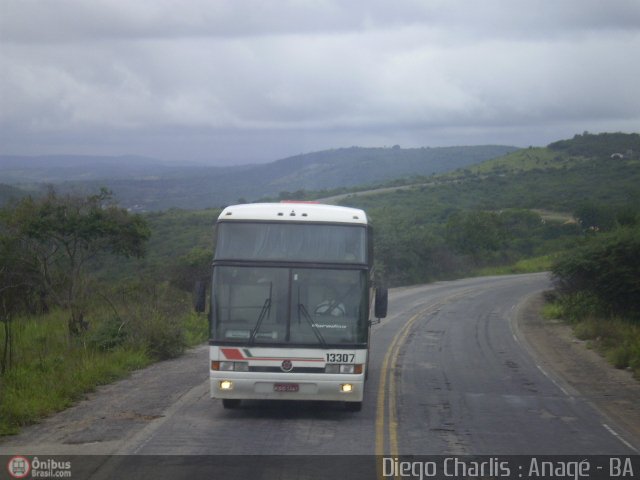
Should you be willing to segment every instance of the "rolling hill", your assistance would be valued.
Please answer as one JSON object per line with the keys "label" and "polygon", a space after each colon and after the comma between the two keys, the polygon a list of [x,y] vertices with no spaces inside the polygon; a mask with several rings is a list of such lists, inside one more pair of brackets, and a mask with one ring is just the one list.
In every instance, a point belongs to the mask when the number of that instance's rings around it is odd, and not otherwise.
{"label": "rolling hill", "polygon": [[360,185],[370,185],[398,178],[419,175],[430,176],[468,166],[515,151],[517,147],[505,146],[477,146],[404,149],[397,146],[390,148],[371,148],[351,147],[304,154],[265,164],[222,167],[170,164],[139,157],[80,157],[72,156],[30,157],[0,156],[0,178],[2,183],[21,184],[48,183],[59,185],[61,189],[96,190],[103,185],[110,188],[123,206],[139,211],[163,210],[168,208],[199,209],[213,207],[235,202],[242,198],[251,201],[266,196],[275,196],[284,191],[317,190],[354,187]]}
{"label": "rolling hill", "polygon": [[[555,142],[545,147],[530,147],[436,176],[419,176],[382,183],[373,189],[346,192],[325,199],[333,202],[366,204],[372,206],[387,199],[363,198],[384,195],[391,196],[395,195],[420,203],[419,198],[433,196],[430,201],[436,204],[459,208],[479,208],[490,203],[500,208],[559,208],[570,210],[583,201],[623,204],[636,201],[640,203],[640,134],[604,133],[578,135],[572,139]],[[437,197],[445,192],[457,198],[450,201]]]}

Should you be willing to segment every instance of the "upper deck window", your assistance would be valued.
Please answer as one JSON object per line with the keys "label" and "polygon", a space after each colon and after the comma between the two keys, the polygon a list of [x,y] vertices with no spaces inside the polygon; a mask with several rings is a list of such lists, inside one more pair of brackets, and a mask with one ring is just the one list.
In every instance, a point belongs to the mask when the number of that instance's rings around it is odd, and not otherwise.
{"label": "upper deck window", "polygon": [[311,262],[334,263],[351,263],[366,264],[366,228],[362,226],[317,224],[250,222],[219,222],[215,259]]}

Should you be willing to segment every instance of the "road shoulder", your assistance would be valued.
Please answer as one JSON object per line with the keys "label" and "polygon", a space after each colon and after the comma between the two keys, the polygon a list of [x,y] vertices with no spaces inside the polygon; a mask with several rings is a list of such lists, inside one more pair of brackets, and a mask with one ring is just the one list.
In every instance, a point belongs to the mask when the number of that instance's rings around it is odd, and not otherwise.
{"label": "road shoulder", "polygon": [[520,307],[514,326],[518,337],[532,353],[541,369],[568,395],[583,398],[601,412],[610,422],[609,428],[619,435],[622,441],[632,444],[636,449],[640,449],[640,383],[634,379],[629,371],[616,369],[596,352],[588,347],[587,342],[577,339],[573,334],[571,327],[559,320],[547,320],[542,317],[541,310],[544,303],[543,292],[528,298]]}
{"label": "road shoulder", "polygon": [[202,386],[208,378],[206,364],[208,353],[208,345],[200,345],[175,359],[163,361],[134,372],[128,377],[114,383],[100,387],[86,395],[85,399],[72,406],[45,419],[41,423],[26,427],[17,435],[0,438],[0,455],[13,454],[37,454],[62,455],[85,454],[105,455],[119,453],[125,444],[165,418],[168,409],[195,388]]}

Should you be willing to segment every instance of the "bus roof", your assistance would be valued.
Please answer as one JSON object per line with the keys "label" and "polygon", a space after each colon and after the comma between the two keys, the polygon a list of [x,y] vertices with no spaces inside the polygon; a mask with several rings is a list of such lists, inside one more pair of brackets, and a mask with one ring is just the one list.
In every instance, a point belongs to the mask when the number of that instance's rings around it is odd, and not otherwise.
{"label": "bus roof", "polygon": [[319,222],[332,223],[367,224],[367,216],[363,210],[347,207],[321,204],[301,203],[257,203],[227,206],[220,215],[217,221],[236,220],[280,221],[295,222]]}

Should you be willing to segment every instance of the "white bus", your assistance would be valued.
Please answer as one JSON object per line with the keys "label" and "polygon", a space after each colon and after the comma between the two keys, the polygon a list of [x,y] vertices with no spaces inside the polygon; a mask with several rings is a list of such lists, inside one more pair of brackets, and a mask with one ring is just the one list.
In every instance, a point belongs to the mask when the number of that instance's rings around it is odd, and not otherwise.
{"label": "white bus", "polygon": [[225,208],[217,220],[210,317],[210,380],[211,398],[221,398],[225,408],[236,408],[243,399],[313,400],[345,402],[346,409],[357,411],[361,409],[367,372],[370,330],[372,322],[369,317],[370,303],[375,303],[377,318],[386,317],[387,289],[379,288],[371,294],[373,265],[371,231],[365,212],[358,209],[301,202],[236,205]]}

